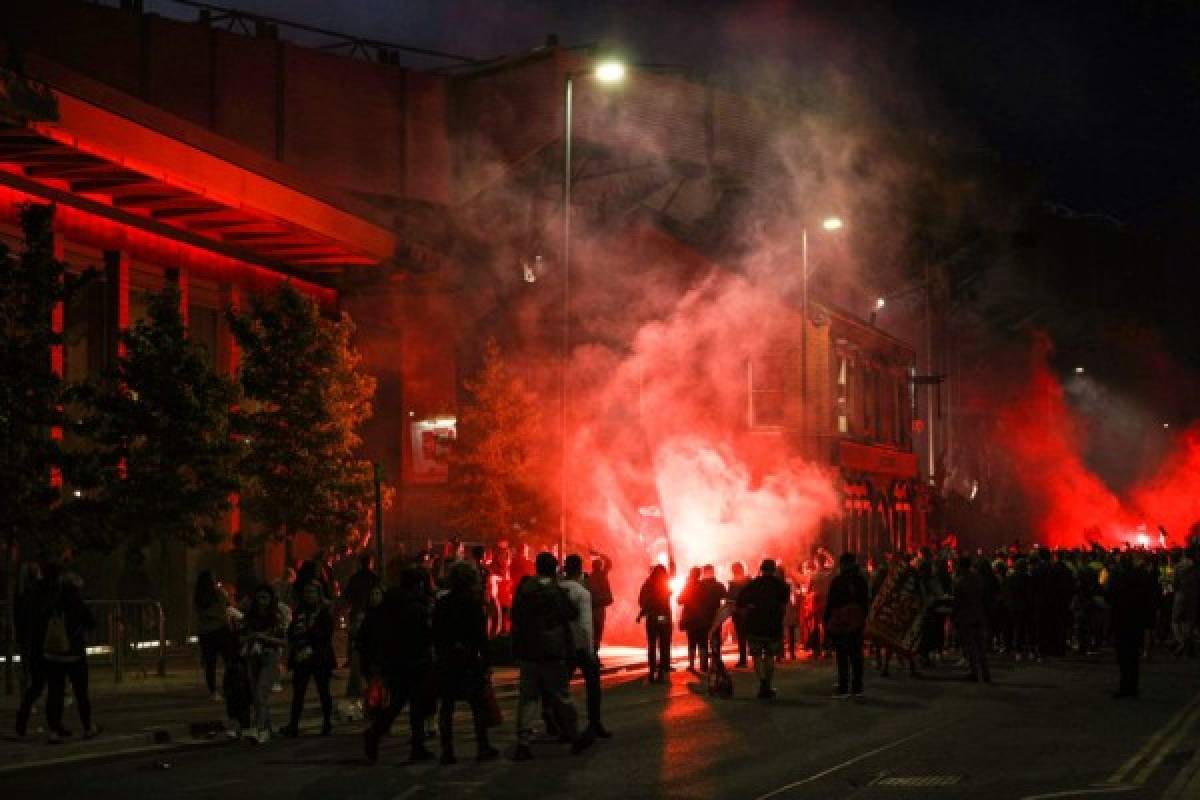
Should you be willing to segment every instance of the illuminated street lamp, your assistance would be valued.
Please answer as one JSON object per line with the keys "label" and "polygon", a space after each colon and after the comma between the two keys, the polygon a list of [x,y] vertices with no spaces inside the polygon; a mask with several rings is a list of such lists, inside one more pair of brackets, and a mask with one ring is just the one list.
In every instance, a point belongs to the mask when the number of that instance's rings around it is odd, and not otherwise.
{"label": "illuminated street lamp", "polygon": [[618,60],[607,59],[594,63],[590,69],[578,72],[567,71],[564,82],[564,151],[562,197],[562,236],[563,308],[560,390],[560,436],[561,440],[560,469],[560,562],[566,556],[568,464],[567,384],[570,347],[570,261],[572,141],[573,93],[574,78],[590,74],[600,86],[612,86],[622,83],[626,76],[626,66]]}
{"label": "illuminated street lamp", "polygon": [[1073,371],[1077,374],[1084,374],[1086,370],[1083,366],[1076,366]]}
{"label": "illuminated street lamp", "polygon": [[[801,343],[801,370],[802,434],[807,449],[808,421],[807,347],[809,311],[809,296],[808,287],[810,271],[808,249],[808,229],[806,224],[802,229],[802,320]],[[836,232],[844,227],[843,221],[838,216],[829,216],[822,220],[821,227],[828,232]]]}

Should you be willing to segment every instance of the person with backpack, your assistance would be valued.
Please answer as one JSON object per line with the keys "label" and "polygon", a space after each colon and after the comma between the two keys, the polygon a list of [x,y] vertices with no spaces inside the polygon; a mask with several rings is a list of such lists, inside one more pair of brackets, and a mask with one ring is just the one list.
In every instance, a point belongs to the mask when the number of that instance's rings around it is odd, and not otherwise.
{"label": "person with backpack", "polygon": [[567,662],[574,649],[569,626],[576,612],[556,580],[557,560],[550,552],[541,552],[535,560],[536,575],[524,579],[516,590],[512,614],[512,637],[513,651],[519,666],[519,697],[516,717],[517,745],[513,759],[520,762],[531,759],[532,720],[538,717],[538,702],[544,702],[560,733],[572,742],[572,753],[580,753],[594,742],[594,736],[589,730],[579,735],[576,709],[570,699]]}
{"label": "person with backpack", "polygon": [[229,600],[223,589],[215,580],[210,570],[204,570],[198,575],[193,594],[193,600],[197,617],[197,637],[200,648],[206,686],[213,702],[223,699],[217,690],[216,675],[216,665],[218,656],[228,668],[232,643],[232,632],[230,628],[228,614]]}
{"label": "person with backpack", "polygon": [[93,724],[88,679],[88,667],[86,655],[86,636],[96,625],[95,619],[84,601],[78,583],[74,580],[64,579],[59,582],[59,589],[47,612],[43,652],[47,687],[46,715],[50,744],[60,743],[66,732],[62,724],[66,682],[70,680],[80,721],[83,728],[83,739],[91,739],[101,732],[100,727]]}
{"label": "person with backpack", "polygon": [[846,552],[839,558],[839,573],[831,582],[825,606],[824,619],[825,628],[834,646],[838,676],[834,698],[861,697],[863,693],[864,649],[864,632],[869,604],[868,585],[858,567],[854,553]]}
{"label": "person with backpack", "polygon": [[299,722],[303,709],[307,687],[310,680],[315,682],[320,700],[323,722],[320,735],[327,736],[332,734],[332,702],[330,683],[335,660],[333,644],[333,620],[329,605],[322,600],[320,585],[315,581],[311,581],[303,587],[299,605],[295,608],[287,633],[289,667],[293,674],[293,690],[290,721],[280,732],[283,736],[296,737],[299,732]]}
{"label": "person with backpack", "polygon": [[457,764],[453,738],[453,711],[458,700],[466,700],[472,712],[477,752],[476,759],[481,762],[495,759],[500,752],[489,744],[487,718],[487,693],[490,681],[486,611],[481,603],[480,575],[471,562],[457,562],[448,572],[449,591],[437,600],[433,614],[432,630],[438,679],[439,711],[438,727],[441,739],[441,765]]}

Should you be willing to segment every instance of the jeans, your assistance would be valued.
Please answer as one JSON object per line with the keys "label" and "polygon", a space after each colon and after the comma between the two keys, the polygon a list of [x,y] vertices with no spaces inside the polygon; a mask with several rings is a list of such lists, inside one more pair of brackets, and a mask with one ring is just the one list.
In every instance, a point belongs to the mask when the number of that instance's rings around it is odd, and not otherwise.
{"label": "jeans", "polygon": [[271,726],[270,711],[269,707],[272,687],[278,676],[279,651],[274,649],[264,649],[260,654],[249,656],[249,663],[253,695],[254,717],[254,727],[258,730],[270,730]]}
{"label": "jeans", "polygon": [[81,657],[75,661],[67,663],[46,662],[46,679],[48,686],[48,692],[46,706],[47,724],[50,731],[62,730],[62,721],[66,680],[70,681],[75,697],[75,701],[81,724],[85,731],[91,727],[91,707],[88,683],[88,668],[86,657]]}
{"label": "jeans", "polygon": [[665,678],[670,665],[670,658],[672,627],[671,621],[669,617],[658,619],[651,617],[646,620],[646,630],[649,673],[651,679],[660,678]]}
{"label": "jeans", "polygon": [[407,704],[408,710],[411,747],[417,748],[422,745],[424,738],[424,707],[419,695],[425,685],[425,672],[414,672],[406,675],[389,676],[386,680],[389,692],[389,701],[387,706],[377,712],[369,728],[369,732],[372,737],[381,738],[389,732],[395,719]]}
{"label": "jeans", "polygon": [[330,721],[332,713],[332,700],[330,691],[331,669],[326,666],[311,668],[302,663],[297,665],[293,671],[293,690],[290,723],[293,727],[297,726],[303,711],[305,696],[310,678],[315,682],[319,697],[323,718],[326,723]]}
{"label": "jeans", "polygon": [[532,734],[532,721],[539,717],[539,703],[541,703],[554,720],[560,732],[574,740],[578,734],[577,714],[569,695],[567,665],[561,661],[523,661],[519,661],[519,694],[516,718],[517,742],[521,745],[528,745]]}
{"label": "jeans", "polygon": [[22,664],[28,683],[24,690],[17,715],[16,730],[19,736],[25,734],[32,707],[45,690],[47,681],[46,662],[39,658],[30,657],[22,659]]}
{"label": "jeans", "polygon": [[594,653],[578,650],[570,665],[569,672],[569,678],[573,676],[576,669],[580,670],[584,678],[588,721],[590,727],[598,729],[601,725],[601,684],[599,663]]}
{"label": "jeans", "polygon": [[[454,753],[453,736],[453,714],[456,703],[459,698],[453,693],[443,693],[439,700],[439,716],[438,727],[443,755]],[[486,707],[483,693],[479,692],[473,694],[466,699],[471,710],[476,741],[478,750],[483,751],[489,747],[488,734],[486,723]]]}
{"label": "jeans", "polygon": [[210,694],[217,692],[216,671],[216,664],[219,656],[227,667],[229,659],[229,651],[233,644],[232,634],[228,627],[199,633],[198,638],[206,685]]}
{"label": "jeans", "polygon": [[863,688],[864,652],[864,639],[862,631],[851,633],[830,634],[835,651],[838,679],[837,692],[844,695],[848,690],[854,693],[861,693]]}

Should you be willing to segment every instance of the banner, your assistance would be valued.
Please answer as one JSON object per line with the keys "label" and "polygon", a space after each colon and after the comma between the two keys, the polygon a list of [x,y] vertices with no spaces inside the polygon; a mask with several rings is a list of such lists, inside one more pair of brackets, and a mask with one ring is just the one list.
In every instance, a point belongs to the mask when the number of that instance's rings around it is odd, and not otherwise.
{"label": "banner", "polygon": [[868,616],[865,632],[865,638],[907,654],[914,654],[918,648],[924,609],[924,603],[920,589],[916,570],[908,567],[892,567],[889,571],[873,601]]}

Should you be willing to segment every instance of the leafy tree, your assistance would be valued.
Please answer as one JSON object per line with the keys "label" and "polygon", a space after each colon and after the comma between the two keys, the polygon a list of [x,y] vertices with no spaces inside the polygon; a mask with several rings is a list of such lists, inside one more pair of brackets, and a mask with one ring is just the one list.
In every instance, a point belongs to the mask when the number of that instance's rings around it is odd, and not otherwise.
{"label": "leafy tree", "polygon": [[231,313],[229,318],[242,352],[240,380],[249,403],[240,423],[246,435],[242,467],[245,483],[243,507],[264,525],[270,537],[284,542],[290,562],[292,540],[298,532],[310,532],[321,546],[341,546],[368,520],[373,501],[372,464],[355,456],[361,441],[356,430],[370,414],[375,380],[359,371],[361,358],[350,342],[355,328],[346,314],[335,320],[324,318],[315,302],[286,283],[272,295],[254,298],[247,313]]}
{"label": "leafy tree", "polygon": [[51,478],[71,468],[70,457],[50,431],[65,424],[63,406],[67,396],[65,381],[52,369],[51,348],[62,345],[62,335],[53,331],[52,319],[55,307],[68,301],[91,276],[70,274],[64,263],[53,258],[53,206],[29,205],[21,209],[20,220],[24,235],[24,250],[15,255],[0,245],[0,390],[0,517],[0,535],[4,544],[8,608],[12,609],[16,555],[29,561],[54,552],[62,543],[62,483]]}
{"label": "leafy tree", "polygon": [[452,524],[462,532],[503,538],[517,525],[527,527],[539,514],[539,497],[529,478],[533,473],[533,449],[542,436],[535,397],[520,376],[513,374],[494,339],[486,341],[482,369],[464,384],[470,399],[461,405],[457,426],[458,436],[450,461],[450,483],[457,504]]}
{"label": "leafy tree", "polygon": [[170,285],[150,298],[147,317],[121,336],[124,347],[112,373],[90,396],[90,412],[85,424],[102,462],[95,493],[111,546],[139,549],[156,542],[162,550],[161,595],[165,602],[169,582],[168,549],[172,541],[188,546],[221,541],[221,517],[230,507],[230,496],[237,491],[237,446],[231,428],[231,410],[237,399],[236,385],[216,372],[203,348],[188,338],[180,307],[181,295],[177,287]]}

